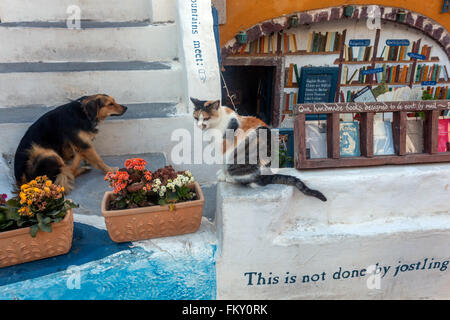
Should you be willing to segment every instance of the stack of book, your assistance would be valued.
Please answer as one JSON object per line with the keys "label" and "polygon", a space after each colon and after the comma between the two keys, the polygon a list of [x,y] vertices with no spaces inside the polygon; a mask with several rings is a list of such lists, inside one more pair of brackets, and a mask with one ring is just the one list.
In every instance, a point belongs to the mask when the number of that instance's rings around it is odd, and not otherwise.
{"label": "stack of book", "polygon": [[412,42],[409,46],[384,46],[377,60],[378,61],[409,61],[413,59],[407,54],[412,52],[420,54],[424,56],[426,60],[430,60],[432,46],[424,45],[420,48],[420,40]]}
{"label": "stack of book", "polygon": [[292,111],[294,108],[295,104],[297,104],[297,93],[295,92],[291,92],[289,93],[285,93],[284,96],[284,110],[287,111]]}
{"label": "stack of book", "polygon": [[450,90],[448,90],[448,86],[430,86],[426,88],[427,92],[432,96],[434,100],[439,100],[450,99]]}
{"label": "stack of book", "polygon": [[344,46],[344,57],[345,61],[349,62],[352,61],[363,61],[367,62],[372,60],[373,52],[373,46],[367,46],[353,47],[345,45]]}
{"label": "stack of book", "polygon": [[342,37],[342,34],[338,32],[327,32],[323,34],[320,32],[313,32],[310,33],[306,50],[308,53],[315,52],[335,52],[340,50],[341,41]]}
{"label": "stack of book", "polygon": [[289,53],[294,53],[299,51],[297,39],[295,33],[279,33],[277,34],[267,35],[263,36],[252,42],[243,45],[240,50],[238,54],[266,54]]}
{"label": "stack of book", "polygon": [[444,80],[444,81],[448,81],[448,73],[447,69],[445,65],[443,66],[437,64],[433,64],[432,66],[424,64],[419,64],[416,69],[414,78],[416,83],[418,83],[422,81],[439,81],[442,73]]}
{"label": "stack of book", "polygon": [[379,83],[386,79],[386,83],[393,84],[391,83],[402,84],[408,84],[412,71],[412,67],[408,65],[394,65],[390,66],[383,65],[383,70],[384,70],[381,74],[381,80],[377,73],[375,76],[375,82]]}

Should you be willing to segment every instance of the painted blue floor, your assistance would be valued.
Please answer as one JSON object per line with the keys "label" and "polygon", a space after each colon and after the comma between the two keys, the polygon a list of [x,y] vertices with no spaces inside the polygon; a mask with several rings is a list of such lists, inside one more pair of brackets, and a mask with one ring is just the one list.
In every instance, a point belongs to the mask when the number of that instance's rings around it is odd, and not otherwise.
{"label": "painted blue floor", "polygon": [[24,299],[28,300],[43,299],[62,300],[77,299],[86,300],[90,299],[125,300],[141,299],[146,300],[178,300],[189,299],[198,300],[215,299],[216,293],[215,266],[214,256],[216,249],[215,244],[204,243],[201,250],[180,254],[165,251],[157,246],[150,249],[129,243],[117,244],[110,240],[106,230],[99,229],[89,225],[75,222],[74,231],[74,238],[71,251],[66,255],[0,269],[0,299]]}

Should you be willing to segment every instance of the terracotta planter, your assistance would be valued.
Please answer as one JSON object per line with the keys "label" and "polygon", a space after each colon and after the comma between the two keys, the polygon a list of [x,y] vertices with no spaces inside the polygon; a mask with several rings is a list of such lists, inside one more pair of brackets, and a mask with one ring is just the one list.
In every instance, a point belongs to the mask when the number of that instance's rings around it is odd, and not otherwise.
{"label": "terracotta planter", "polygon": [[9,231],[0,233],[0,268],[18,264],[65,254],[69,252],[72,246],[73,230],[73,209],[70,209],[63,220],[57,223],[52,223],[52,232],[49,233],[39,230],[35,238],[31,237],[29,227]]}
{"label": "terracotta planter", "polygon": [[204,202],[204,196],[199,184],[195,182],[192,187],[197,195],[197,200],[175,204],[175,210],[171,211],[168,205],[162,206],[155,206],[140,208],[121,210],[108,210],[110,199],[113,194],[112,192],[105,193],[102,203],[102,212],[110,238],[115,242],[125,242],[178,235],[196,232],[200,226]]}

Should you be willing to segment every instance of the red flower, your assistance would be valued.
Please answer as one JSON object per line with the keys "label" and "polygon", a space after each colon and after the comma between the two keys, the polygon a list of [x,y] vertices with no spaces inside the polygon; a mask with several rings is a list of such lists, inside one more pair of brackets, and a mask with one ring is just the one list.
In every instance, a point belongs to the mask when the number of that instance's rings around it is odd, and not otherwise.
{"label": "red flower", "polygon": [[126,168],[129,169],[133,169],[138,171],[142,171],[145,170],[145,165],[146,167],[147,163],[144,159],[138,158],[134,158],[126,160],[125,165]]}

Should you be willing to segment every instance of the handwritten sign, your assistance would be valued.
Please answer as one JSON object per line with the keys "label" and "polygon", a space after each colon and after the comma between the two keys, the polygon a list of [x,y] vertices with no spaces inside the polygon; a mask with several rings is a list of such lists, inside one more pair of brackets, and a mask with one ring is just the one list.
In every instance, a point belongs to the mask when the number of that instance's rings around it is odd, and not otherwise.
{"label": "handwritten sign", "polygon": [[298,104],[294,109],[294,113],[297,114],[338,113],[376,112],[389,112],[406,111],[404,112],[419,111],[446,110],[450,110],[450,100],[425,100],[423,101],[406,101],[384,102],[365,102],[357,103],[359,102],[343,103],[325,103],[303,104]]}
{"label": "handwritten sign", "polygon": [[305,103],[312,102],[328,102],[329,100],[330,92],[332,85],[330,80],[330,76],[326,75],[314,75],[316,76],[311,76],[306,79],[305,90],[304,101]]}
{"label": "handwritten sign", "polygon": [[390,39],[386,40],[386,45],[391,46],[408,46],[410,45],[410,41],[407,39]]}
{"label": "handwritten sign", "polygon": [[299,90],[299,97],[298,102],[303,103],[332,102],[334,101],[334,97],[337,84],[337,76],[340,68],[330,67],[303,67],[301,71]]}
{"label": "handwritten sign", "polygon": [[349,46],[352,47],[365,46],[369,46],[370,44],[370,39],[353,39],[349,41]]}
{"label": "handwritten sign", "polygon": [[421,54],[415,53],[408,53],[407,55],[412,58],[415,59],[425,60],[426,58],[426,56]]}

